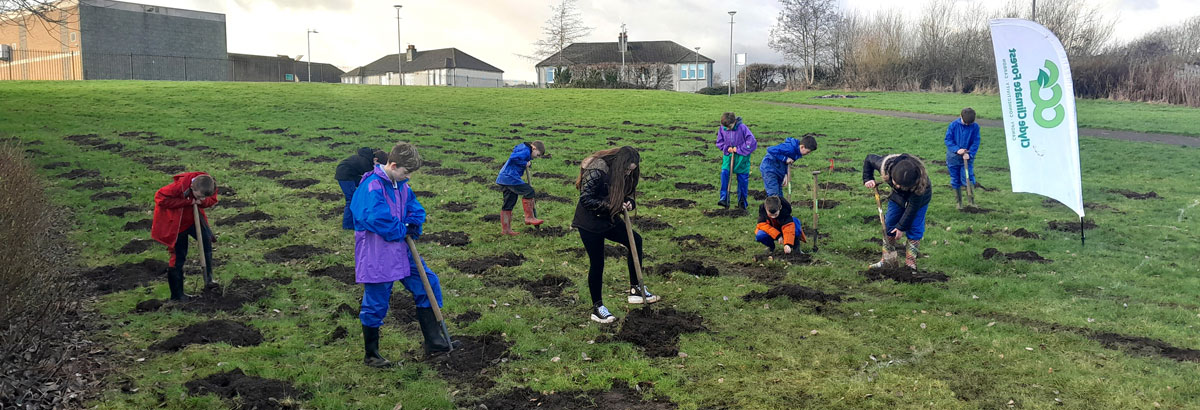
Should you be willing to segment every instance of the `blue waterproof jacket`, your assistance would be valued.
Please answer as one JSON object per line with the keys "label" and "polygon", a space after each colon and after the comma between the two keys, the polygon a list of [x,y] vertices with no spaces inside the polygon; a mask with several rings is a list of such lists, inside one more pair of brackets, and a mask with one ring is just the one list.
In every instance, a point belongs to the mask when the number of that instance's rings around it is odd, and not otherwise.
{"label": "blue waterproof jacket", "polygon": [[958,149],[966,149],[972,159],[975,158],[981,141],[979,124],[975,123],[968,125],[963,124],[961,118],[959,118],[950,123],[947,129],[945,139],[945,144],[947,148],[946,160],[949,165],[961,165],[963,162],[961,155],[957,154]]}
{"label": "blue waterproof jacket", "polygon": [[800,150],[800,141],[794,138],[788,138],[783,142],[769,148],[760,165],[760,172],[764,174],[769,173],[773,173],[779,175],[787,175],[787,159],[798,160],[802,157]]}
{"label": "blue waterproof jacket", "polygon": [[517,145],[513,148],[512,153],[502,168],[495,182],[500,185],[521,185],[525,184],[522,178],[528,164],[532,158],[532,146],[528,143],[522,143]]}

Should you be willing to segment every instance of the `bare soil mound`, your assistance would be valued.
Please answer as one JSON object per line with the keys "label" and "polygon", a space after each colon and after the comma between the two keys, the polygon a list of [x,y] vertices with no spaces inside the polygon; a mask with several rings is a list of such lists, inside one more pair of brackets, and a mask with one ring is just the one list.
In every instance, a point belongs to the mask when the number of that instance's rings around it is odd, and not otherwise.
{"label": "bare soil mound", "polygon": [[234,346],[255,346],[261,344],[263,337],[259,331],[248,325],[228,320],[214,320],[198,323],[185,327],[175,336],[150,346],[151,350],[174,352],[180,350],[189,345],[198,344],[207,344],[224,342]]}
{"label": "bare soil mound", "polygon": [[487,256],[455,261],[450,261],[450,266],[466,274],[481,274],[494,267],[513,267],[521,265],[525,260],[524,256],[511,252],[493,256]]}
{"label": "bare soil mound", "polygon": [[650,306],[632,310],[622,322],[620,331],[616,335],[615,340],[628,342],[643,348],[648,357],[674,357],[678,355],[678,343],[680,334],[707,331],[703,324],[703,319],[695,314],[677,311],[672,308],[657,308]]}
{"label": "bare soil mound", "polygon": [[331,252],[330,250],[309,245],[290,245],[263,254],[265,261],[273,263],[281,263],[291,261],[306,259],[311,256],[327,254]]}
{"label": "bare soil mound", "polygon": [[767,292],[754,291],[744,296],[742,300],[749,301],[771,299],[782,296],[787,297],[792,300],[799,301],[807,300],[822,303],[835,303],[843,301],[841,296],[828,294],[808,287],[797,285],[781,285],[770,288]]}
{"label": "bare soil mound", "polygon": [[444,246],[452,246],[459,247],[468,245],[471,242],[469,236],[463,232],[452,232],[448,231],[446,232],[429,233],[420,236],[419,242],[432,242]]}
{"label": "bare soil mound", "polygon": [[295,399],[303,400],[310,398],[312,394],[296,388],[290,382],[245,375],[241,369],[237,369],[227,372],[214,374],[204,378],[190,381],[184,384],[189,395],[198,396],[212,393],[228,401],[232,408],[261,410],[276,409],[298,409],[301,405]]}
{"label": "bare soil mound", "polygon": [[889,279],[899,282],[908,283],[926,283],[945,282],[949,280],[949,276],[939,272],[934,272],[914,270],[904,266],[899,267],[881,268],[872,268],[862,273],[871,281],[879,281]]}
{"label": "bare soil mound", "polygon": [[653,272],[662,275],[668,275],[673,272],[677,271],[698,276],[707,276],[714,277],[719,275],[719,269],[713,266],[707,266],[696,260],[686,259],[679,262],[670,262],[662,264],[651,270]]}

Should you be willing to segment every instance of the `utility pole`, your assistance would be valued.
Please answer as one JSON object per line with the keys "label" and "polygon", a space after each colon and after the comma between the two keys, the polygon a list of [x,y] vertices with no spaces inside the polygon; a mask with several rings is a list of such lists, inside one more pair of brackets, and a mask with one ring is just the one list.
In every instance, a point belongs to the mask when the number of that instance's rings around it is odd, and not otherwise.
{"label": "utility pole", "polygon": [[398,69],[399,85],[404,85],[404,80],[402,66],[405,59],[403,44],[400,35],[401,31],[400,30],[400,12],[403,5],[393,5],[396,10],[398,49]]}
{"label": "utility pole", "polygon": [[621,55],[621,66],[620,71],[618,77],[618,83],[622,81],[625,71],[625,56],[627,49],[627,36],[626,25],[623,23],[621,24],[622,30],[619,36],[619,47]]}
{"label": "utility pole", "polygon": [[311,34],[315,34],[319,32],[313,29],[309,29],[306,34],[308,41],[308,62],[307,66],[308,72],[308,82],[312,83],[311,68],[312,57],[311,48]]}
{"label": "utility pole", "polygon": [[727,96],[731,97],[732,93],[734,76],[733,71],[734,62],[733,47],[733,42],[734,16],[737,11],[729,11],[730,19],[730,31],[729,74],[727,92]]}
{"label": "utility pole", "polygon": [[[694,47],[695,51],[694,63],[695,67],[697,73],[699,73],[698,54],[700,47]],[[699,83],[697,83],[695,88],[697,92],[699,90],[698,85],[699,87]],[[692,79],[696,80],[699,80],[699,76],[697,76]]]}

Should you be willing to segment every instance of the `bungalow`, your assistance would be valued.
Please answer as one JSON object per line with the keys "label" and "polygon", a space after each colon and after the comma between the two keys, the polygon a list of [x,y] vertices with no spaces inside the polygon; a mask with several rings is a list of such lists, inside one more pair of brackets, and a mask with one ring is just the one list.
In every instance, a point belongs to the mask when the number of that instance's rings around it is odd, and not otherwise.
{"label": "bungalow", "polygon": [[[431,50],[418,52],[411,44],[403,56],[404,61],[402,67],[400,62],[401,56],[394,54],[383,57],[369,64],[354,69],[341,75],[341,83],[346,84],[405,85],[467,87],[504,87],[502,70],[454,48]],[[403,77],[397,74],[403,68]]]}
{"label": "bungalow", "polygon": [[[643,41],[641,42],[625,42],[624,63],[628,66],[665,66],[670,68],[671,81],[668,87],[676,91],[694,92],[712,85],[712,69],[714,60],[699,54],[697,50],[684,47],[672,41]],[[539,86],[547,87],[555,82],[556,69],[569,68],[575,73],[593,67],[604,67],[621,66],[622,61],[620,42],[573,43],[561,51],[550,56],[535,65]]]}

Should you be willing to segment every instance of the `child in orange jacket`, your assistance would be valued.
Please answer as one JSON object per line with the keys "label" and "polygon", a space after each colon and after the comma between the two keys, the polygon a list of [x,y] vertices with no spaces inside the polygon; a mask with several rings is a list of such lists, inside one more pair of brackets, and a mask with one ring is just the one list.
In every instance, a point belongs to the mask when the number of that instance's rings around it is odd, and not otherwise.
{"label": "child in orange jacket", "polygon": [[796,247],[796,240],[807,242],[802,230],[800,221],[792,216],[790,204],[780,196],[769,196],[759,208],[759,216],[756,234],[756,240],[767,247],[768,253],[774,252],[777,240],[782,242],[784,253],[789,255],[793,252],[804,253]]}

